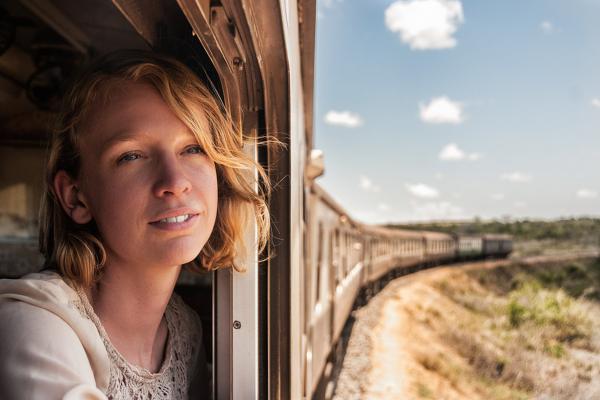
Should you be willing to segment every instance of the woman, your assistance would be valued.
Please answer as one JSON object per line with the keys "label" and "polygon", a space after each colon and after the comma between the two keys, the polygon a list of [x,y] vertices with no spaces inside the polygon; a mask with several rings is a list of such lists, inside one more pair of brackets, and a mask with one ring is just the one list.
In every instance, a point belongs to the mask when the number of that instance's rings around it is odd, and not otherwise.
{"label": "woman", "polygon": [[46,259],[47,270],[18,279],[0,282],[0,352],[3,356],[0,367],[0,399],[182,399],[193,393],[209,398],[205,360],[199,318],[173,291],[181,266],[207,270],[232,266],[243,250],[242,237],[246,221],[254,215],[259,231],[259,248],[265,247],[270,222],[263,192],[255,193],[255,182],[247,181],[248,172],[257,169],[264,189],[269,187],[263,169],[242,152],[243,140],[206,86],[184,65],[172,59],[151,53],[133,51],[108,54],[86,70],[67,94],[51,140],[40,226],[40,248]]}

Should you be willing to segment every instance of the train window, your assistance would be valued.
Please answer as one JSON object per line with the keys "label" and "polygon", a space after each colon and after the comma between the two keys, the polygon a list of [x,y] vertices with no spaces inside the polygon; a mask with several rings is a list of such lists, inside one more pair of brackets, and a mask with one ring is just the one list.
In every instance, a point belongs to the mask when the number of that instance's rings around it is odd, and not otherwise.
{"label": "train window", "polygon": [[341,234],[342,236],[341,244],[342,243],[341,249],[342,259],[342,279],[346,278],[348,267],[348,245],[347,234],[344,230]]}
{"label": "train window", "polygon": [[339,263],[338,267],[339,275],[339,280],[342,281],[345,277],[345,267],[346,269],[345,262],[345,234],[342,230],[338,232],[339,240],[338,238],[339,258]]}
{"label": "train window", "polygon": [[335,274],[336,286],[338,285],[342,278],[340,268],[341,270],[341,251],[340,246],[341,248],[340,237],[340,231],[337,229],[335,229],[332,234],[333,250],[332,254],[333,256],[333,262],[332,266],[335,270]]}
{"label": "train window", "polygon": [[318,247],[317,254],[316,277],[315,300],[315,305],[320,303],[321,295],[321,275],[323,272],[324,268],[323,264],[325,244],[324,241],[325,239],[323,231],[323,223],[319,221],[318,230]]}
{"label": "train window", "polygon": [[329,266],[330,270],[329,279],[331,280],[330,285],[335,283],[337,286],[337,271],[336,264],[337,266],[336,253],[337,252],[336,245],[336,231],[335,229],[329,233]]}
{"label": "train window", "polygon": [[40,203],[42,188],[43,167],[45,156],[45,150],[39,147],[26,145],[16,145],[4,139],[0,131],[0,186],[0,278],[17,277],[38,270],[43,263],[43,259],[38,250],[37,238],[38,234],[38,211]]}

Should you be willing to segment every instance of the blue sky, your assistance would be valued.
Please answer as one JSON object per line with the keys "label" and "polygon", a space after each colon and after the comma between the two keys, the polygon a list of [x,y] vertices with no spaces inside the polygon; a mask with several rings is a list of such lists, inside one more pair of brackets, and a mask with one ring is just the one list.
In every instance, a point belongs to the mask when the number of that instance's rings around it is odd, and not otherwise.
{"label": "blue sky", "polygon": [[587,215],[600,216],[600,0],[323,0],[318,3],[315,108],[315,147],[324,151],[325,175],[317,180],[353,216],[365,222],[405,222],[409,221],[481,218],[552,218]]}

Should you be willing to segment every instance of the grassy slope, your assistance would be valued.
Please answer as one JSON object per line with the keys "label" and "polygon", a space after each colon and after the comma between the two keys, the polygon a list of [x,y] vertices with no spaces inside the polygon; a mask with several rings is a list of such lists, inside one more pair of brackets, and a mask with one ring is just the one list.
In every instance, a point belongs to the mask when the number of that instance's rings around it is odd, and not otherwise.
{"label": "grassy slope", "polygon": [[[438,299],[410,306],[409,312],[416,316],[414,323],[427,327],[430,342],[421,347],[413,354],[422,368],[413,375],[412,388],[415,397],[435,399],[440,398],[524,399],[547,395],[554,399],[573,399],[600,398],[600,262],[573,262],[564,264],[529,265],[515,264],[489,270],[453,271],[450,276],[429,282],[427,297]],[[434,345],[431,341],[431,334],[440,342]]]}

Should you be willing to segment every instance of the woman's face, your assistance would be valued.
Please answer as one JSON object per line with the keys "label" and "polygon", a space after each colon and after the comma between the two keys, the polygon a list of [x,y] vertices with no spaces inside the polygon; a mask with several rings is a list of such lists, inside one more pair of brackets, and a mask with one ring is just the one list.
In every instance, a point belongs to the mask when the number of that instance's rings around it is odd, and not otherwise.
{"label": "woman's face", "polygon": [[153,86],[140,83],[122,82],[113,86],[107,101],[92,109],[80,141],[81,163],[79,186],[100,232],[102,241],[108,253],[108,263],[112,260],[144,266],[176,266],[190,261],[198,255],[210,236],[216,219],[218,190],[215,165],[205,154],[188,128],[168,107]]}

